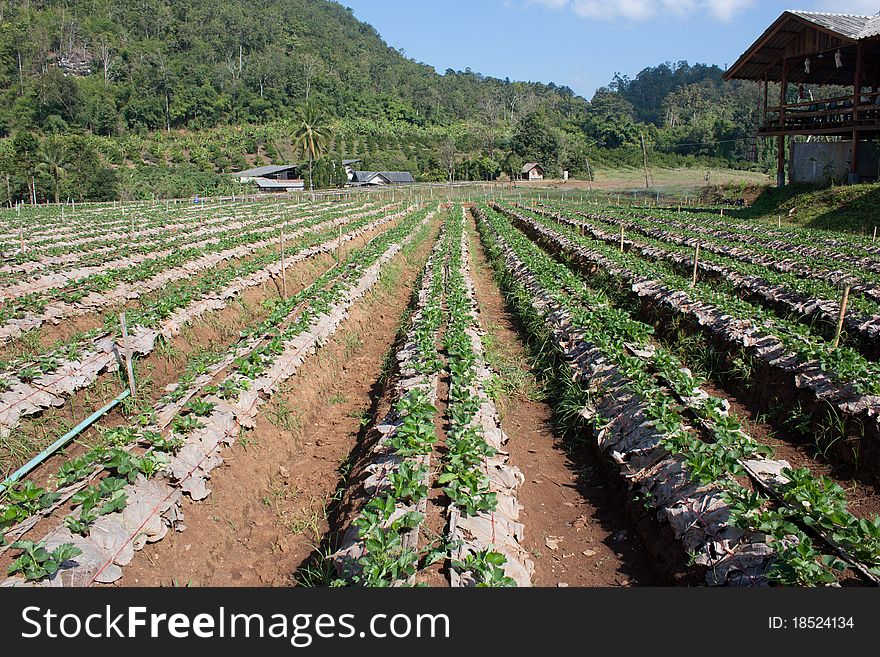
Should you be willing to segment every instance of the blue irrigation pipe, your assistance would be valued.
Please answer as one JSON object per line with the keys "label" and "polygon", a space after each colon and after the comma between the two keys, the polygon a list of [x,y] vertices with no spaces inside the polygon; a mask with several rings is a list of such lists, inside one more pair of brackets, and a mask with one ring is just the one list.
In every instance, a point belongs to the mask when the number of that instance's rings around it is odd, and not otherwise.
{"label": "blue irrigation pipe", "polygon": [[114,408],[130,395],[131,390],[127,389],[103,407],[93,413],[72,429],[59,438],[7,478],[0,485],[0,493],[29,473],[60,449],[67,444],[80,433],[91,425],[102,416]]}

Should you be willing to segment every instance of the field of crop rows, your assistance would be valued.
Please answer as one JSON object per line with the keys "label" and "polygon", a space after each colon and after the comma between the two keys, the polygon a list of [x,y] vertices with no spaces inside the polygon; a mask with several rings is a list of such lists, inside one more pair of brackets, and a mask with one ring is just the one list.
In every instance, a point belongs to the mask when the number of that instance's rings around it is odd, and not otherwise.
{"label": "field of crop rows", "polygon": [[6,586],[187,585],[428,586],[583,586],[700,585],[873,586],[880,580],[880,247],[870,239],[745,222],[713,211],[623,207],[583,197],[550,199],[533,194],[463,203],[371,195],[318,200],[269,200],[5,211],[0,217],[0,560]]}

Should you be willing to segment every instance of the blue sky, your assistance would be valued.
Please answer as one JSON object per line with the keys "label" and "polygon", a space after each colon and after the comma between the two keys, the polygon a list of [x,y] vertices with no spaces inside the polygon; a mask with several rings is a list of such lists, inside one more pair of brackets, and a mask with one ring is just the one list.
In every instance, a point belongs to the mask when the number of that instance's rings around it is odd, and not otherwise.
{"label": "blue sky", "polygon": [[608,84],[615,72],[633,76],[646,67],[666,61],[729,65],[786,9],[874,14],[880,11],[880,0],[446,0],[440,2],[421,0],[340,0],[341,4],[350,7],[358,19],[371,23],[391,46],[403,50],[408,57],[435,67],[441,73],[448,69],[462,70],[468,67],[483,74],[515,80],[551,82],[571,87],[575,92],[590,98],[597,87]]}

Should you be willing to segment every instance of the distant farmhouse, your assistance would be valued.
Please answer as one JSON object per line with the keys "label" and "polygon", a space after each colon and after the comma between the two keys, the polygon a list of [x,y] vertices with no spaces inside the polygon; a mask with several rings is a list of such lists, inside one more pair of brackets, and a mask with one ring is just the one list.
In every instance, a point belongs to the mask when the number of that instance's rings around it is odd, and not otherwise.
{"label": "distant farmhouse", "polygon": [[411,172],[389,171],[353,171],[349,183],[350,186],[370,186],[389,185],[412,184],[415,182]]}
{"label": "distant farmhouse", "polygon": [[[304,189],[304,181],[300,174],[301,166],[292,164],[283,165],[269,165],[257,167],[231,174],[242,183],[253,183],[260,191],[273,192],[295,191]],[[357,187],[411,184],[415,182],[411,172],[391,171],[356,171],[353,166],[363,161],[359,159],[350,159],[341,161],[345,168],[349,186]]]}
{"label": "distant farmhouse", "polygon": [[543,168],[537,163],[528,163],[523,166],[521,174],[525,180],[543,180],[545,173]]}
{"label": "distant farmhouse", "polygon": [[304,189],[304,180],[297,176],[299,165],[287,164],[285,165],[268,165],[249,169],[232,174],[242,183],[254,183],[260,191],[279,192]]}

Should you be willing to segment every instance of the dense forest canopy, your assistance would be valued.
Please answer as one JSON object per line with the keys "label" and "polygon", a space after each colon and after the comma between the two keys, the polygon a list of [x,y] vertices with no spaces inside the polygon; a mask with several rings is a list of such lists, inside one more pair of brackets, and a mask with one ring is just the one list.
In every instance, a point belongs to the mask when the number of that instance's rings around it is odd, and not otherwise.
{"label": "dense forest canopy", "polygon": [[[327,0],[0,0],[0,138],[0,173],[9,177],[9,197],[27,198],[31,178],[39,196],[141,194],[168,172],[146,171],[150,167],[219,174],[257,162],[293,156],[290,137],[295,109],[311,99],[332,116],[335,127],[328,158],[361,157],[374,167],[411,169],[422,179],[493,178],[502,173],[516,174],[524,161],[538,161],[552,174],[564,168],[579,176],[593,166],[640,165],[643,136],[657,165],[697,163],[692,157],[724,158],[729,162],[762,158],[752,136],[758,113],[757,85],[723,82],[719,66],[670,62],[645,69],[631,79],[619,74],[588,101],[564,86],[488,78],[470,70],[439,72],[386,45],[374,28],[356,19],[348,8]],[[64,165],[50,187],[44,170],[57,172],[59,152]],[[50,134],[60,138],[47,147]]]}

